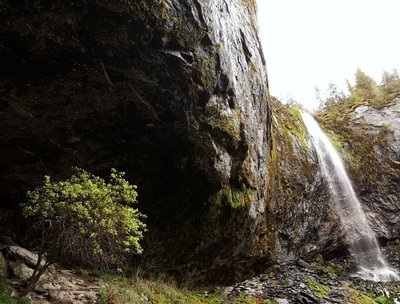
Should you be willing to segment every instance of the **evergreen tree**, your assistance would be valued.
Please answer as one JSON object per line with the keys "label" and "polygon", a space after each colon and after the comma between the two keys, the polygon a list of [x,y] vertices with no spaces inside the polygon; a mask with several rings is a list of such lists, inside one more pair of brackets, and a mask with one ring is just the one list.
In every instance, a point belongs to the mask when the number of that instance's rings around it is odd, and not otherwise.
{"label": "evergreen tree", "polygon": [[385,92],[393,97],[395,97],[400,94],[400,77],[397,71],[398,70],[393,70],[392,73],[385,71],[383,72],[382,77],[382,85]]}
{"label": "evergreen tree", "polygon": [[355,79],[356,83],[352,93],[354,93],[352,95],[358,99],[365,100],[372,100],[376,98],[379,93],[379,88],[375,81],[369,76],[364,73],[360,68],[358,68],[355,75]]}

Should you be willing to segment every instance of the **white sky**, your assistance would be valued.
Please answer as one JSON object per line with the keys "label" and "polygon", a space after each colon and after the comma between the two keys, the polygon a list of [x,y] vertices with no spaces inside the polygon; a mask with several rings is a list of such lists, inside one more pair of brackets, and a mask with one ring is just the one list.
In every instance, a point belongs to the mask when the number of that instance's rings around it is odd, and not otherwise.
{"label": "white sky", "polygon": [[257,0],[260,34],[266,59],[271,94],[283,100],[291,97],[310,108],[316,106],[315,86],[318,86],[321,92],[325,92],[330,81],[346,91],[345,79],[353,83],[355,71],[359,67],[370,76],[380,83],[382,71],[387,70],[400,69],[400,0]]}

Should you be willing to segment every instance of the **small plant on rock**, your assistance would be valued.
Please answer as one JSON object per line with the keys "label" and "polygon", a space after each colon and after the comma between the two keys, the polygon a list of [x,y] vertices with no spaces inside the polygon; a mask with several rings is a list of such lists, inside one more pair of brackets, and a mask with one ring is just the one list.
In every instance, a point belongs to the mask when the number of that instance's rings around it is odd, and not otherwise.
{"label": "small plant on rock", "polygon": [[54,182],[49,176],[45,176],[44,185],[26,193],[28,201],[22,206],[23,215],[33,223],[30,232],[34,237],[33,247],[38,253],[38,260],[35,270],[22,295],[33,289],[41,276],[49,266],[56,262],[63,261],[73,262],[79,265],[105,270],[115,269],[123,265],[130,253],[141,253],[142,249],[139,243],[147,226],[141,220],[144,216],[136,209],[132,207],[137,197],[136,186],[130,184],[123,178],[125,174],[112,168],[110,178],[108,182],[81,169],[75,168],[76,173],[66,180]]}

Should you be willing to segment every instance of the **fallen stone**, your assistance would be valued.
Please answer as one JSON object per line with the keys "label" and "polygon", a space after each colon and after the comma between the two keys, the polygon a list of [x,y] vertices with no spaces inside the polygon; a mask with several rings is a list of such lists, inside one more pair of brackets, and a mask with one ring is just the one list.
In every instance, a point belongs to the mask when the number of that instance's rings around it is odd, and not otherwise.
{"label": "fallen stone", "polygon": [[[38,254],[33,253],[30,251],[24,248],[17,246],[10,246],[6,248],[6,252],[5,256],[7,260],[12,260],[23,263],[30,267],[35,268],[38,260]],[[42,261],[42,265],[44,265],[45,261]]]}
{"label": "fallen stone", "polygon": [[44,299],[31,299],[31,304],[50,304],[52,303]]}
{"label": "fallen stone", "polygon": [[297,262],[297,263],[300,267],[307,268],[305,269],[311,268],[311,265],[307,262],[302,259],[299,259]]}
{"label": "fallen stone", "polygon": [[289,304],[289,301],[287,299],[275,298],[274,297],[274,301],[278,304]]}
{"label": "fallen stone", "polygon": [[101,279],[90,277],[80,277],[67,270],[59,270],[49,276],[44,280],[39,283],[35,292],[47,293],[51,303],[78,304],[93,304],[98,302],[98,290],[103,284]]}
{"label": "fallen stone", "polygon": [[33,273],[33,269],[29,268],[29,267],[22,263],[10,261],[8,261],[8,265],[12,275],[16,278],[24,282],[25,282],[31,277]]}
{"label": "fallen stone", "polygon": [[226,296],[231,295],[234,289],[234,287],[233,286],[229,286],[229,287],[224,288],[220,291],[221,295]]}

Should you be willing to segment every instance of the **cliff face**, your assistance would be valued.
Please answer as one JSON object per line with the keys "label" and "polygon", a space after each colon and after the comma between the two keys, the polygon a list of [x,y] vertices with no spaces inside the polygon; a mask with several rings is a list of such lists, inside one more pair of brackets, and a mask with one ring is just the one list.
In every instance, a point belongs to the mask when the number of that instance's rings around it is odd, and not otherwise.
{"label": "cliff face", "polygon": [[[58,178],[67,176],[72,165],[81,167],[101,175],[113,167],[126,171],[130,180],[138,185],[139,197],[143,212],[148,215],[149,229],[161,238],[190,240],[174,258],[188,257],[187,251],[209,252],[208,244],[226,239],[227,252],[239,254],[249,250],[248,244],[264,210],[268,178],[267,163],[270,135],[270,121],[265,64],[257,34],[254,1],[227,1],[167,0],[157,1],[83,1],[73,2],[57,0],[53,1],[2,1],[0,5],[0,93],[1,196],[3,206],[16,206],[23,198],[25,191],[38,184],[45,174]],[[212,249],[211,256],[219,255],[218,249]]]}
{"label": "cliff face", "polygon": [[[195,1],[161,1],[157,4],[144,1],[84,1],[79,3],[28,1],[17,4],[7,0],[2,6],[1,60],[2,120],[3,171],[1,178],[3,184],[23,183],[45,173],[57,174],[71,165],[102,167],[124,164],[127,157],[134,159],[143,146],[167,159],[169,151],[158,146],[155,152],[154,144],[166,144],[175,149],[177,155],[181,149],[189,159],[171,155],[175,166],[182,172],[194,169],[207,177],[207,181],[219,186],[232,180],[255,188],[260,172],[256,169],[262,161],[268,135],[268,112],[266,92],[266,75],[254,19],[254,4],[238,1],[227,4],[223,1],[199,3]],[[11,187],[3,187],[12,201],[15,197],[9,192]],[[189,152],[181,146],[189,143],[194,148]],[[135,161],[139,167],[141,159]]]}
{"label": "cliff face", "polygon": [[272,97],[273,120],[272,125],[272,143],[269,169],[270,181],[268,186],[269,190],[269,197],[265,217],[257,232],[262,236],[266,236],[267,241],[259,240],[259,245],[273,252],[273,256],[287,260],[294,259],[299,256],[311,256],[317,253],[321,253],[328,258],[345,249],[345,237],[338,216],[332,203],[326,183],[323,178],[315,149],[302,120],[299,108],[290,108],[281,104]]}
{"label": "cliff face", "polygon": [[[400,195],[399,191],[400,185],[400,100],[398,97],[394,102],[380,109],[376,109],[368,105],[362,105],[356,108],[352,114],[350,120],[354,130],[359,130],[368,140],[363,143],[369,151],[355,150],[355,162],[352,163],[352,172],[358,186],[362,200],[367,207],[370,215],[370,219],[381,237],[390,238],[397,238],[400,234]],[[365,156],[361,153],[368,152]]]}
{"label": "cliff face", "polygon": [[349,108],[338,114],[333,115],[334,111],[320,114],[320,119],[327,129],[331,129],[334,133],[330,133],[337,146],[342,153],[348,168],[356,190],[367,214],[369,220],[378,236],[387,239],[399,238],[400,230],[399,222],[400,206],[400,196],[398,190],[400,186],[400,144],[399,140],[400,132],[399,126],[400,116],[400,100],[397,98],[387,105],[377,108],[364,101],[351,107],[345,104],[341,106]]}

